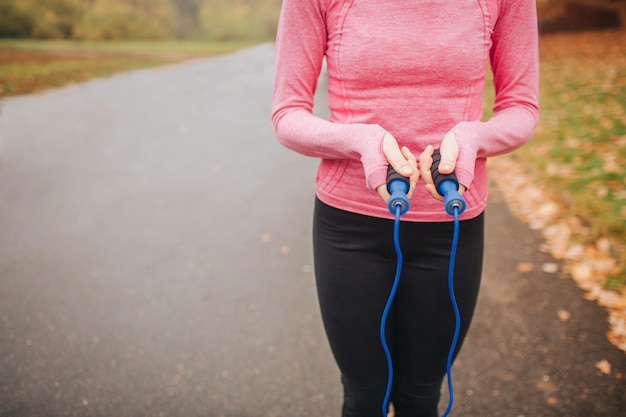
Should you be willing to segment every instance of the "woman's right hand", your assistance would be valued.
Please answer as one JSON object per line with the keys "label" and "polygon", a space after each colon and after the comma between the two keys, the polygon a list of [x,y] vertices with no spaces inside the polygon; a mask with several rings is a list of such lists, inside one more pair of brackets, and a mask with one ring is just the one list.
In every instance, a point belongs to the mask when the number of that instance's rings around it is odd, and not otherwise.
{"label": "woman's right hand", "polygon": [[[386,133],[383,139],[383,152],[389,163],[393,167],[395,171],[409,179],[410,186],[407,195],[408,199],[412,195],[419,178],[420,172],[417,166],[417,161],[414,154],[405,146],[400,148],[395,138],[390,133]],[[375,189],[386,204],[390,197],[386,183]]]}

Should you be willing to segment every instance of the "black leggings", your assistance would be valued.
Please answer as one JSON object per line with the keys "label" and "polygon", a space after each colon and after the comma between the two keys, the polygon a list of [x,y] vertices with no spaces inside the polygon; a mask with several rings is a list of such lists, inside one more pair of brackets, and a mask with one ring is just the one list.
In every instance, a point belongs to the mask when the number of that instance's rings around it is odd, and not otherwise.
{"label": "black leggings", "polygon": [[[313,230],[316,282],[323,321],[332,351],[341,372],[344,389],[343,417],[380,417],[388,376],[387,364],[379,334],[380,320],[392,286],[396,265],[396,256],[393,244],[393,221],[356,214],[336,209],[316,200]],[[386,336],[393,359],[394,376],[391,400],[397,417],[437,417],[441,386],[446,372],[446,362],[454,331],[455,319],[449,296],[447,279],[453,228],[453,222],[402,222],[400,229],[401,246],[404,258],[402,273],[393,306],[388,316]],[[457,353],[470,325],[479,289],[482,267],[484,232],[484,214],[476,218],[461,222],[454,281],[454,288],[461,315],[461,332]]]}

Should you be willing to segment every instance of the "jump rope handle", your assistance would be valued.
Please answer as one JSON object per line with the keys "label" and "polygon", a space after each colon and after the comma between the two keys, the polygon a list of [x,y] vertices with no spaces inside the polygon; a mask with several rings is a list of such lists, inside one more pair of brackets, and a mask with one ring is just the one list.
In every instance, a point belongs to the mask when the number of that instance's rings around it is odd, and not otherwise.
{"label": "jump rope handle", "polygon": [[400,209],[400,215],[405,214],[409,209],[409,202],[407,195],[410,186],[409,179],[396,172],[390,164],[388,168],[386,181],[387,185],[387,189],[391,196],[388,202],[388,208],[391,214],[395,215],[398,208]]}
{"label": "jump rope handle", "polygon": [[466,203],[462,196],[458,193],[459,184],[456,176],[454,172],[450,174],[441,174],[438,168],[441,161],[440,149],[435,149],[432,156],[433,160],[431,168],[431,172],[434,184],[439,194],[444,197],[444,207],[447,214],[451,216],[454,216],[455,207],[458,211],[459,216],[466,208]]}

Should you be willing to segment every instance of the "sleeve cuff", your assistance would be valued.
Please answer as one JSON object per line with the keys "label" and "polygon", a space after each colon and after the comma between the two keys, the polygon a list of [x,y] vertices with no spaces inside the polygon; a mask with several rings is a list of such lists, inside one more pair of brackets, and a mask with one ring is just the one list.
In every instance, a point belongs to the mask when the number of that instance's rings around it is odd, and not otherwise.
{"label": "sleeve cuff", "polygon": [[382,167],[377,167],[371,172],[367,175],[366,179],[367,181],[367,185],[369,189],[376,190],[380,186],[386,184],[387,166]]}
{"label": "sleeve cuff", "polygon": [[454,128],[454,132],[459,148],[459,153],[455,170],[459,183],[469,189],[473,181],[478,149],[477,143],[472,125],[473,122],[462,122]]}
{"label": "sleeve cuff", "polygon": [[368,141],[368,146],[361,151],[361,163],[362,163],[366,180],[366,184],[369,189],[374,190],[386,182],[386,177],[387,169],[389,164],[382,149],[383,139],[386,132],[382,127],[376,126],[372,139]]}

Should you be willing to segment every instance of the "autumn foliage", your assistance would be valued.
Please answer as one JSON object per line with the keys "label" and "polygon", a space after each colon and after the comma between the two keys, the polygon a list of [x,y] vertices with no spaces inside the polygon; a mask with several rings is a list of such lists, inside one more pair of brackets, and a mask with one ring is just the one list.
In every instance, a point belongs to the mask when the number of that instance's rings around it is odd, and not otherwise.
{"label": "autumn foliage", "polygon": [[[540,41],[541,65],[540,103],[541,107],[539,127],[530,143],[512,155],[491,160],[490,169],[498,174],[492,176],[507,199],[513,212],[544,236],[546,242],[540,249],[548,252],[563,265],[560,272],[572,278],[584,291],[587,299],[596,301],[608,310],[610,323],[609,340],[626,352],[626,30],[543,35]],[[520,272],[528,272],[529,264],[519,265]]]}
{"label": "autumn foliage", "polygon": [[0,0],[0,37],[9,38],[104,40],[199,38],[224,40],[243,39],[270,39],[274,36],[281,0],[19,0]]}

